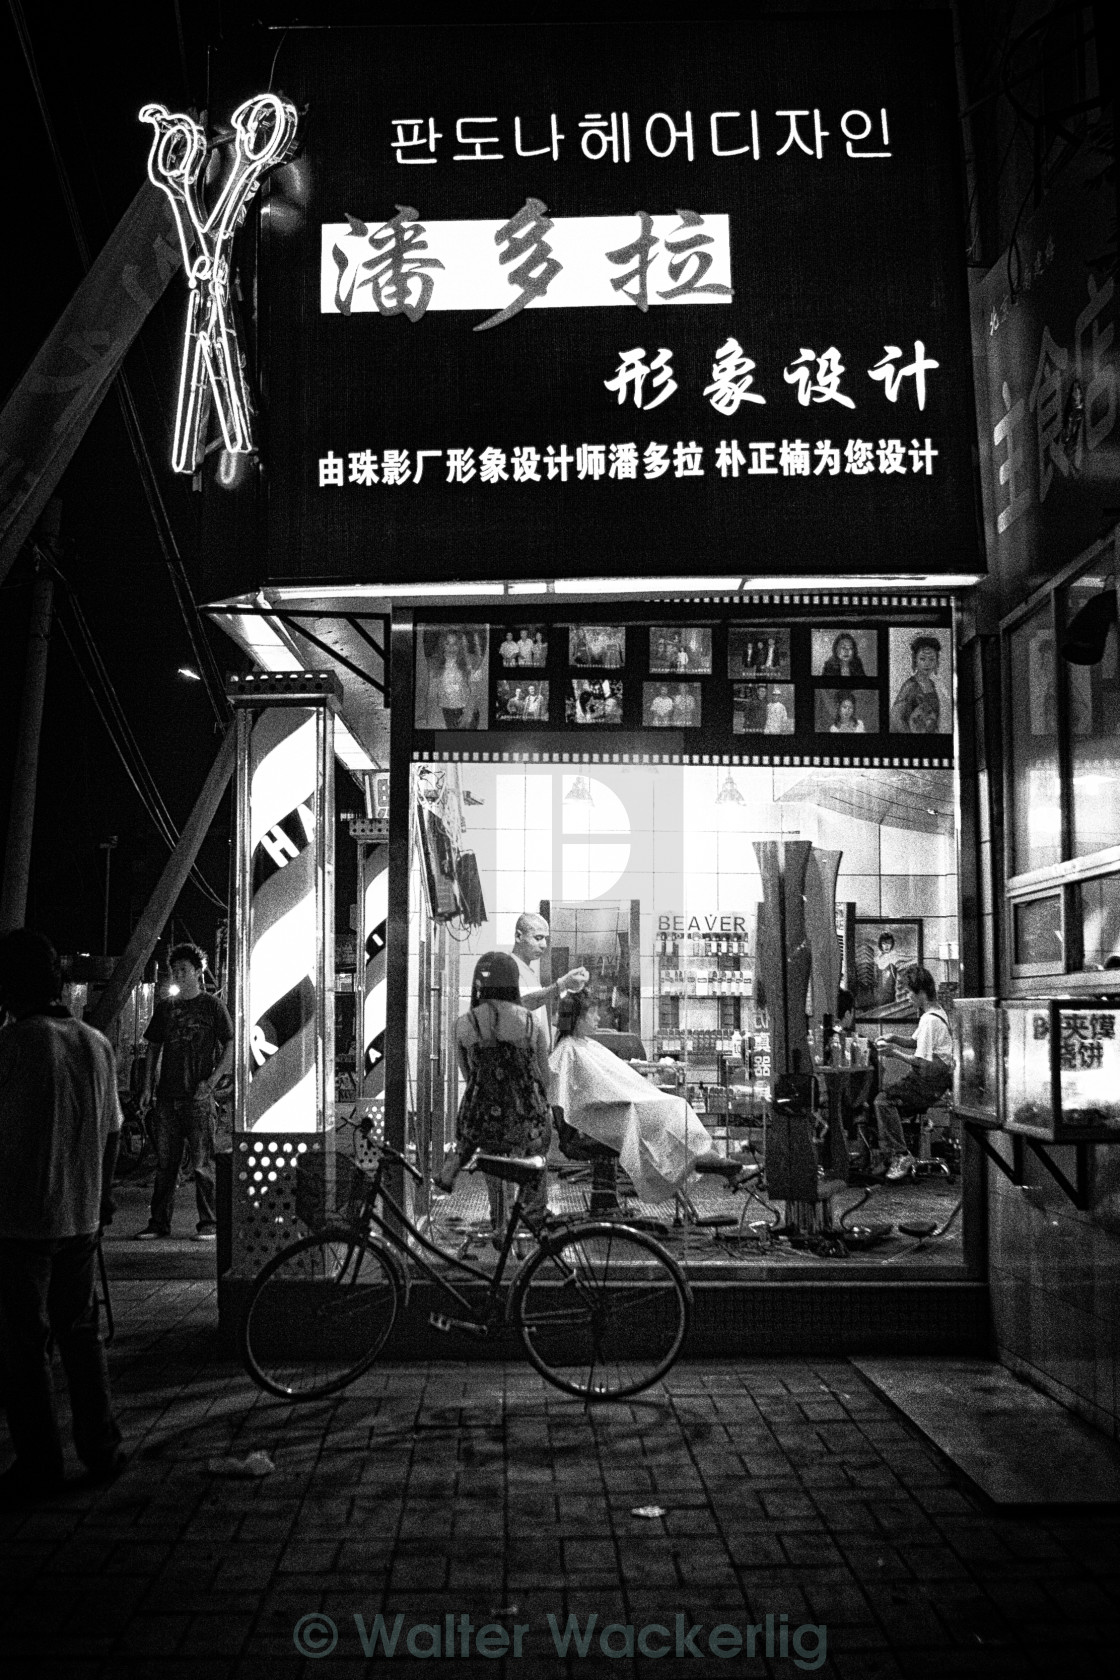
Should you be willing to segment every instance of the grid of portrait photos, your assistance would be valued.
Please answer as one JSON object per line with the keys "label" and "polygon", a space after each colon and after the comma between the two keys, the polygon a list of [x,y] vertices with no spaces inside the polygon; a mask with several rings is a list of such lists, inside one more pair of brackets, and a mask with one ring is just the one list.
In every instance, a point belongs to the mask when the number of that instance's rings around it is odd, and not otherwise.
{"label": "grid of portrait photos", "polygon": [[953,641],[949,624],[879,622],[777,622],[760,619],[704,624],[509,620],[496,624],[420,624],[416,631],[415,726],[429,731],[543,730],[567,727],[703,733],[705,748],[743,737],[797,737],[781,750],[834,752],[905,752],[897,736],[925,738],[916,751],[950,753],[953,728]]}

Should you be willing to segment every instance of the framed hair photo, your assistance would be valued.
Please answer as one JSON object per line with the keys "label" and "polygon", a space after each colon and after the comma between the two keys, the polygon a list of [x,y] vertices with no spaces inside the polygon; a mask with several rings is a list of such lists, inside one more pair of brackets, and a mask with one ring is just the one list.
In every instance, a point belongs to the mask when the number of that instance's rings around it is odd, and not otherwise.
{"label": "framed hair photo", "polygon": [[498,656],[503,668],[520,667],[540,670],[546,666],[548,649],[547,626],[540,624],[521,624],[503,626],[501,640],[498,645]]}
{"label": "framed hair photo", "polygon": [[952,631],[947,627],[931,628],[892,628],[889,633],[890,653],[889,691],[890,695],[889,726],[891,734],[931,735],[951,735],[953,724],[952,704],[953,664]]}
{"label": "framed hair photo", "polygon": [[814,692],[814,727],[817,733],[826,733],[834,735],[875,735],[880,731],[878,689],[819,686]]}
{"label": "framed hair photo", "polygon": [[767,682],[788,682],[791,674],[790,659],[790,630],[781,628],[733,626],[729,633],[728,674],[731,678],[746,679]]}
{"label": "framed hair photo", "polygon": [[609,678],[571,678],[571,693],[565,702],[566,722],[580,726],[621,727],[623,720],[623,689],[620,680]]}
{"label": "framed hair photo", "polygon": [[875,629],[842,629],[819,628],[811,631],[811,672],[813,676],[847,679],[875,678],[878,673],[878,637]]}
{"label": "framed hair photo", "polygon": [[588,668],[621,669],[625,662],[626,631],[623,625],[574,625],[569,627],[569,665]]}
{"label": "framed hair photo", "polygon": [[711,675],[712,670],[712,631],[708,627],[656,626],[650,629],[650,673],[683,676]]}
{"label": "framed hair photo", "polygon": [[643,685],[643,727],[684,728],[699,727],[702,722],[702,697],[700,684],[687,682],[648,682]]}
{"label": "framed hair photo", "polygon": [[549,683],[545,680],[531,680],[501,679],[496,684],[495,723],[500,724],[528,724],[547,723],[549,719]]}
{"label": "framed hair photo", "polygon": [[923,925],[921,919],[855,919],[854,971],[851,977],[851,987],[855,1000],[857,1018],[868,1020],[917,1020],[917,1014],[911,1001],[906,981],[906,973],[913,966],[921,966],[923,959]]}
{"label": "framed hair photo", "polygon": [[488,680],[489,630],[487,625],[462,624],[458,625],[418,625],[416,631],[415,692],[415,726],[419,729],[442,730],[480,730],[488,727]]}

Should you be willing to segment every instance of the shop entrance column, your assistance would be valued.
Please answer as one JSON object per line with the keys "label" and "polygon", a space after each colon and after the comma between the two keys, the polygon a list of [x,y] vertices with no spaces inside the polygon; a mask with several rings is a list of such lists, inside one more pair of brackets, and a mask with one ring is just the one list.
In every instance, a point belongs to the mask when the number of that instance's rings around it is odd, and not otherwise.
{"label": "shop entrance column", "polygon": [[232,1208],[233,1212],[232,1266],[234,1274],[254,1273],[275,1249],[299,1235],[294,1208],[295,1170],[300,1156],[334,1138],[334,719],[340,693],[338,679],[325,672],[294,672],[237,676],[228,685],[236,723],[235,883],[236,995],[234,999],[235,1057]]}

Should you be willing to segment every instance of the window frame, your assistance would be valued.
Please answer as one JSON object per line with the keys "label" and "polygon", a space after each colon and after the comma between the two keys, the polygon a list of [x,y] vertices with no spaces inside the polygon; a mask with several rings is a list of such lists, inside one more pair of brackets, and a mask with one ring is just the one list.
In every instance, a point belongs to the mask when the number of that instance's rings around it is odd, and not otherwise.
{"label": "window frame", "polygon": [[[1075,896],[1083,883],[1120,871],[1120,843],[1081,857],[1073,857],[1072,756],[1069,728],[1069,695],[1059,650],[1066,592],[1086,572],[1103,563],[1112,574],[1120,606],[1120,531],[1119,527],[1077,557],[1000,621],[999,630],[1002,672],[1010,672],[1009,641],[1017,629],[1041,607],[1048,607],[1053,637],[1053,675],[1058,743],[1060,861],[1031,870],[1014,873],[1015,767],[1012,696],[1006,679],[1001,685],[1001,715],[1003,738],[1003,830],[1005,950],[1004,964],[1009,995],[1022,995],[1030,990],[1029,982],[1043,976],[1059,976],[1066,992],[1110,990],[1102,970],[1083,971],[1082,929]],[[1056,964],[1017,964],[1014,959],[1014,914],[1018,907],[1052,895],[1056,888],[1061,897],[1062,957]],[[1120,989],[1120,971],[1115,982]]]}

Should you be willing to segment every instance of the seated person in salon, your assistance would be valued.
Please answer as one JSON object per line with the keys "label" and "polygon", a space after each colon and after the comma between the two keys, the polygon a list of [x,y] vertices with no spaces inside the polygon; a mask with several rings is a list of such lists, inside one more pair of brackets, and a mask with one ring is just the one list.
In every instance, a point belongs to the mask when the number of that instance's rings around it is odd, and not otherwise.
{"label": "seated person in salon", "polygon": [[[852,1132],[860,1119],[870,1107],[878,1091],[878,1052],[874,1043],[861,1038],[859,1042],[867,1047],[866,1081],[860,1081],[859,1101],[853,1104],[851,1092],[845,1090],[841,1099],[841,1114],[846,1130]],[[838,989],[835,1019],[836,1030],[855,1037],[855,998],[848,989],[842,987]],[[853,1056],[852,1067],[858,1066]]]}
{"label": "seated person in salon", "polygon": [[914,1038],[882,1037],[876,1042],[880,1056],[907,1062],[910,1070],[888,1095],[880,1094],[875,1100],[880,1146],[888,1155],[887,1179],[896,1180],[916,1176],[917,1162],[907,1144],[902,1121],[917,1118],[942,1099],[952,1085],[953,1063],[952,1038],[946,1014],[937,1001],[936,983],[927,969],[915,964],[905,972],[906,987],[920,1017]]}
{"label": "seated person in salon", "polygon": [[561,1108],[568,1125],[615,1151],[641,1199],[655,1204],[669,1199],[694,1170],[698,1159],[717,1156],[711,1137],[684,1098],[659,1090],[594,1037],[598,1027],[598,1001],[586,990],[564,996],[559,1007],[556,1046],[549,1059],[551,1073],[549,1099],[554,1108]]}

